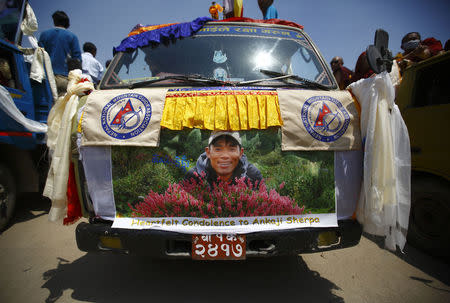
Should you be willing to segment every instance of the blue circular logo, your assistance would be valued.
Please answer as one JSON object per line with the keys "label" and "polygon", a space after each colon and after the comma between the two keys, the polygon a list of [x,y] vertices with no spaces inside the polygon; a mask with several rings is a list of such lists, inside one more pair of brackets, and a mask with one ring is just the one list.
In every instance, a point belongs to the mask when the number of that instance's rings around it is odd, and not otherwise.
{"label": "blue circular logo", "polygon": [[329,96],[315,96],[306,100],[301,111],[301,116],[303,124],[310,135],[317,140],[324,142],[333,142],[340,138],[346,131],[350,122],[350,117],[347,111],[338,100]]}
{"label": "blue circular logo", "polygon": [[148,99],[143,95],[135,93],[127,93],[115,97],[105,105],[102,111],[101,120],[103,130],[110,136],[116,139],[124,140],[132,138],[137,136],[145,130],[151,120],[152,110],[151,105]]}

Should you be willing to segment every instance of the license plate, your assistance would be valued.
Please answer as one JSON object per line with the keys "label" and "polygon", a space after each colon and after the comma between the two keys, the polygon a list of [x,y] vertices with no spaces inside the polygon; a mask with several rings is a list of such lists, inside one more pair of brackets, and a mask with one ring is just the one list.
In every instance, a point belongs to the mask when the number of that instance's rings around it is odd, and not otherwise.
{"label": "license plate", "polygon": [[209,235],[192,235],[192,259],[197,260],[244,260],[246,256],[246,239],[245,235],[214,234]]}

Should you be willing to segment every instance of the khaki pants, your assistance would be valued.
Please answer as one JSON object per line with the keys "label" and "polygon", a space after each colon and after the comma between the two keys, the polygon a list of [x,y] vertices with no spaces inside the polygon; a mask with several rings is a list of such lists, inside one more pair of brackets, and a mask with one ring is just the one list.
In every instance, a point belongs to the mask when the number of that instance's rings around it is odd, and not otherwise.
{"label": "khaki pants", "polygon": [[68,77],[61,75],[55,75],[55,80],[57,89],[58,97],[64,96],[67,90],[68,81]]}

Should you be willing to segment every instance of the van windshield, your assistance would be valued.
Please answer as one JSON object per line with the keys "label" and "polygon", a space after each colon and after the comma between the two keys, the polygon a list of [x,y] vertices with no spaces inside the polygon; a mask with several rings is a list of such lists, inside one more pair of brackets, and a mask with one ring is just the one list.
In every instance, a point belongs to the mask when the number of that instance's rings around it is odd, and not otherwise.
{"label": "van windshield", "polygon": [[[119,52],[102,81],[103,88],[123,87],[135,83],[168,77],[163,81],[150,82],[149,86],[180,86],[180,79],[175,76],[197,76],[236,84],[248,81],[273,78],[270,74],[261,71],[272,71],[276,73],[293,75],[327,86],[333,85],[329,72],[324,66],[324,62],[301,31],[266,26],[224,25],[208,24],[193,36],[181,39],[167,40],[159,44],[148,45],[129,52]],[[257,85],[278,86],[285,86],[287,79],[276,81],[260,81]]]}

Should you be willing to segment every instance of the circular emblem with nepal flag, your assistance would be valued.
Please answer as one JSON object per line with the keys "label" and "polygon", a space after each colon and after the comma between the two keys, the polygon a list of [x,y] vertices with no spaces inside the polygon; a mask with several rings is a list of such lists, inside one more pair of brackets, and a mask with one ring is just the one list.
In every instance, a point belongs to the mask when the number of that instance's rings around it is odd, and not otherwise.
{"label": "circular emblem with nepal flag", "polygon": [[145,130],[151,120],[152,110],[151,105],[148,99],[143,95],[135,93],[127,93],[115,97],[104,106],[101,116],[101,123],[104,131],[110,136],[117,139],[124,140],[132,138],[137,136]]}
{"label": "circular emblem with nepal flag", "polygon": [[350,117],[347,111],[338,100],[329,96],[315,96],[306,100],[301,111],[301,119],[306,129],[311,136],[316,139],[323,142],[333,142],[340,138],[346,131],[350,122]]}

